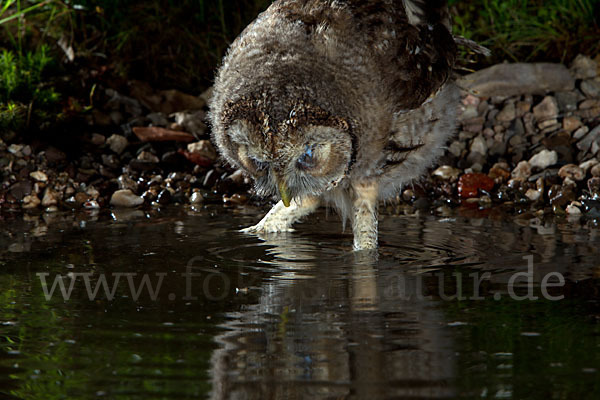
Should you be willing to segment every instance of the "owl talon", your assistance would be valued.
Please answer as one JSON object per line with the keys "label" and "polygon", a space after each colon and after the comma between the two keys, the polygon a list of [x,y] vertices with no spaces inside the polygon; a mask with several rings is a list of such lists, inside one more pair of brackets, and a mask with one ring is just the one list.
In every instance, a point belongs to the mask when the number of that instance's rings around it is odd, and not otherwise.
{"label": "owl talon", "polygon": [[258,224],[245,228],[239,230],[239,232],[247,234],[266,234],[294,232],[294,229],[290,227],[278,226],[276,224],[262,223],[258,223]]}

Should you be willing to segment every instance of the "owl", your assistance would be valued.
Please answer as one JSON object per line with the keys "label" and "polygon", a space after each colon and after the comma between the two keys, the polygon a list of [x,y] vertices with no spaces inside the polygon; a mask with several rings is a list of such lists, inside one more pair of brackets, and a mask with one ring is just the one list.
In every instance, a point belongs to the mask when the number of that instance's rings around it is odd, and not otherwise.
{"label": "owl", "polygon": [[324,204],[333,206],[352,225],[354,250],[376,249],[378,239],[378,202],[395,197],[403,186],[423,174],[442,152],[447,138],[454,132],[459,93],[457,88],[449,79],[456,55],[456,44],[452,35],[448,10],[444,1],[391,0],[280,0],[275,2],[242,32],[229,49],[216,75],[209,116],[214,141],[225,160],[253,177],[257,194],[281,198],[259,223],[242,231],[253,233],[271,233],[291,231],[294,223]]}

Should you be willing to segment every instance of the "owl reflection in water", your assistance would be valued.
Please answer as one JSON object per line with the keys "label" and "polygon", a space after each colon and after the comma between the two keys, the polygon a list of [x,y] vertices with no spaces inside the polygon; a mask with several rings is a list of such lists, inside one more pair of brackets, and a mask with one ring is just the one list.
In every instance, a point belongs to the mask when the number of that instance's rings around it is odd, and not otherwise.
{"label": "owl reflection in water", "polygon": [[395,197],[403,186],[423,174],[442,152],[446,141],[455,129],[458,90],[448,79],[455,59],[456,45],[451,32],[448,10],[444,1],[378,0],[281,0],[275,2],[241,33],[231,46],[217,74],[210,109],[213,138],[224,158],[232,165],[242,169],[254,178],[257,194],[264,196],[278,196],[280,200],[259,223],[243,230],[252,233],[273,233],[291,231],[294,223],[323,204],[330,205],[351,222],[356,250],[377,248],[377,202]]}

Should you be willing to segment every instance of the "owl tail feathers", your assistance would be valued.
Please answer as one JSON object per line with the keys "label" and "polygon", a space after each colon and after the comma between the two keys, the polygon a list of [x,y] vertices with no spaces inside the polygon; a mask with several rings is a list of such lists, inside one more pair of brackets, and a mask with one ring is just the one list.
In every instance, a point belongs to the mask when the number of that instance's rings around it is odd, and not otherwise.
{"label": "owl tail feathers", "polygon": [[464,47],[472,51],[477,54],[480,54],[488,58],[491,54],[491,51],[487,48],[483,46],[472,40],[462,37],[463,36],[454,35],[453,38],[456,45]]}

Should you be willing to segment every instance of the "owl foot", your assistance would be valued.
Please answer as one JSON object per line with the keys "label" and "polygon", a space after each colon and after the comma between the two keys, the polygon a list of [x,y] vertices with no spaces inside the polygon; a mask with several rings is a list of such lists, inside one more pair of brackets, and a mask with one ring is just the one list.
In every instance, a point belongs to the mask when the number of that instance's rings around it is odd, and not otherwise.
{"label": "owl foot", "polygon": [[315,197],[308,197],[298,201],[292,199],[289,207],[285,207],[282,201],[279,201],[265,216],[257,225],[239,230],[244,233],[259,234],[271,233],[294,232],[292,225],[306,215],[314,211],[319,206],[319,199]]}
{"label": "owl foot", "polygon": [[258,224],[245,228],[241,229],[240,232],[250,234],[261,234],[272,233],[293,232],[294,230],[291,226],[287,224],[287,221],[280,220],[268,219],[265,216]]}
{"label": "owl foot", "polygon": [[358,251],[363,250],[372,250],[377,248],[378,230],[377,203],[377,185],[374,183],[362,183],[354,186],[355,199],[353,205],[354,209],[353,228],[354,237],[353,246],[354,250]]}

